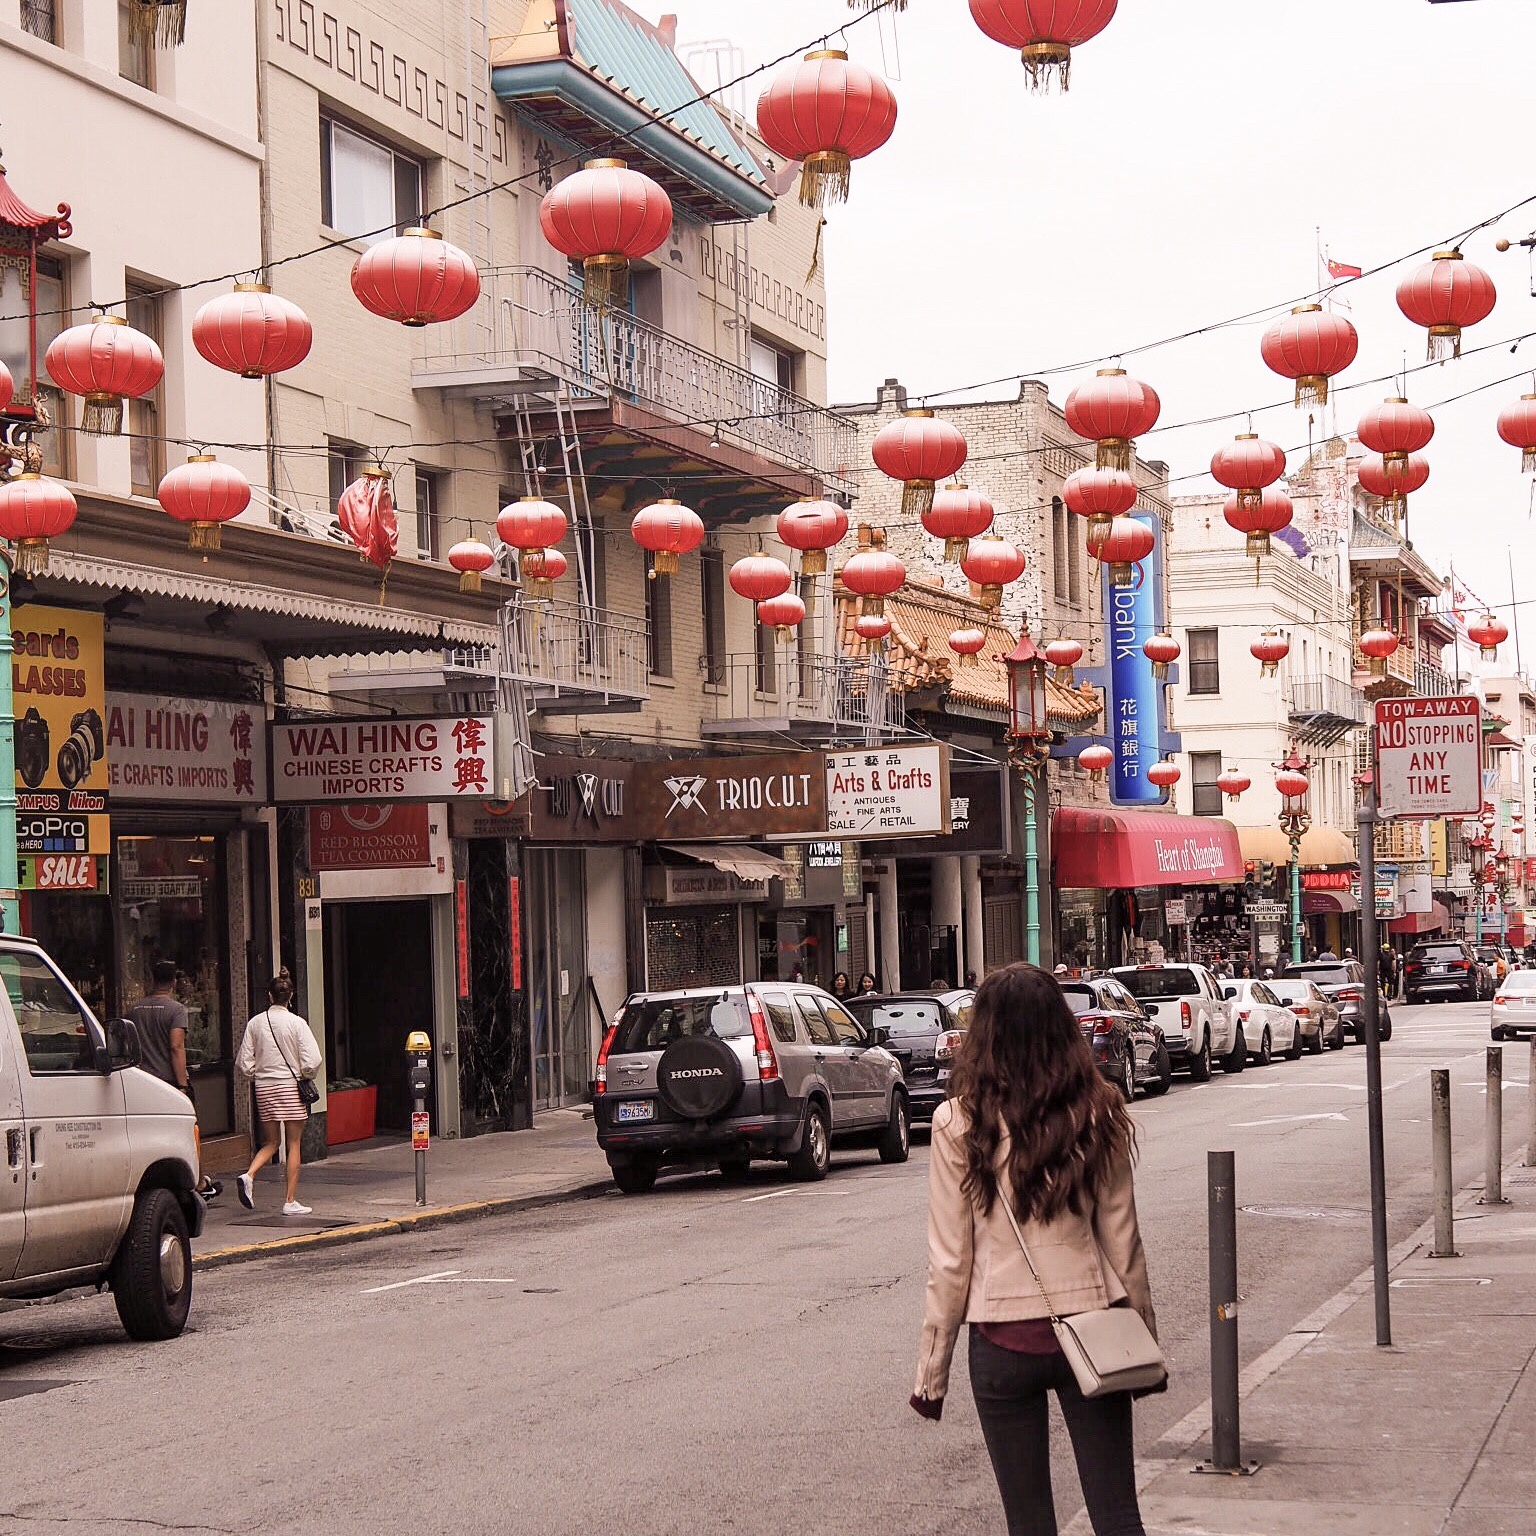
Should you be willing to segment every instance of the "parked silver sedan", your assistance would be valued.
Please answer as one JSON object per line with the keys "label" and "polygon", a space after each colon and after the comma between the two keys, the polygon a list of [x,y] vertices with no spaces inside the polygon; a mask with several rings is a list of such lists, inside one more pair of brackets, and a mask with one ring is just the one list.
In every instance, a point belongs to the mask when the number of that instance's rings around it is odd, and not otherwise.
{"label": "parked silver sedan", "polygon": [[1266,983],[1275,996],[1296,1015],[1306,1050],[1318,1055],[1329,1047],[1341,1049],[1345,1043],[1345,1030],[1338,1007],[1314,982],[1302,977],[1282,977]]}

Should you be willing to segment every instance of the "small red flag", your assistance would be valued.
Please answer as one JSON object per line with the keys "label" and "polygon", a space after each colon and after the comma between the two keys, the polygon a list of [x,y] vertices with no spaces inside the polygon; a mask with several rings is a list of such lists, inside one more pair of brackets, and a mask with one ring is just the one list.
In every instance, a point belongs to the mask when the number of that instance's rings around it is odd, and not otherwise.
{"label": "small red flag", "polygon": [[1336,261],[1330,257],[1325,257],[1325,264],[1331,277],[1337,279],[1360,278],[1363,270],[1358,266]]}

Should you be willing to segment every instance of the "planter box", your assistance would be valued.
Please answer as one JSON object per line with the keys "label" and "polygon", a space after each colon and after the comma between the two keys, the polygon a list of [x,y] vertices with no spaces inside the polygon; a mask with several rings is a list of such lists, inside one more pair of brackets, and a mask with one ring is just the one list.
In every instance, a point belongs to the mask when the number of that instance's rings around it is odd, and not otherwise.
{"label": "planter box", "polygon": [[345,1090],[328,1094],[326,1103],[327,1115],[327,1146],[370,1139],[375,1135],[377,1088],[369,1086],[362,1088]]}

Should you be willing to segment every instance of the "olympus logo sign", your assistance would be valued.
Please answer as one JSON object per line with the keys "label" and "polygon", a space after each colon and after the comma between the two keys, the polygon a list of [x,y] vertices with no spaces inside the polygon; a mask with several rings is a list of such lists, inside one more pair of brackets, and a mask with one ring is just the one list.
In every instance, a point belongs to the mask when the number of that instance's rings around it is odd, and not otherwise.
{"label": "olympus logo sign", "polygon": [[722,1069],[718,1067],[706,1067],[702,1068],[672,1070],[668,1075],[675,1079],[694,1079],[712,1077],[722,1077],[724,1074]]}

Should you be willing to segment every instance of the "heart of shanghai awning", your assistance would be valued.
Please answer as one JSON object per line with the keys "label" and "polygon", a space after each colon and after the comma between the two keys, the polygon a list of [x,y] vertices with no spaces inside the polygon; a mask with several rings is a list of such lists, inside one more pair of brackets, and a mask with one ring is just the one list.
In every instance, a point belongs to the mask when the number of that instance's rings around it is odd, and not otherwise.
{"label": "heart of shanghai awning", "polygon": [[785,878],[791,871],[791,866],[784,859],[751,847],[710,844],[665,844],[666,849],[735,876],[744,882],[754,882]]}
{"label": "heart of shanghai awning", "polygon": [[1193,886],[1244,881],[1245,871],[1236,828],[1225,819],[1158,813],[1062,807],[1054,815],[1055,886],[1059,889],[1127,889],[1140,886],[1179,885]]}

